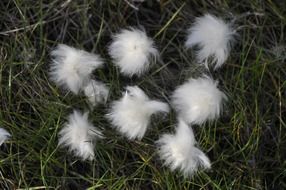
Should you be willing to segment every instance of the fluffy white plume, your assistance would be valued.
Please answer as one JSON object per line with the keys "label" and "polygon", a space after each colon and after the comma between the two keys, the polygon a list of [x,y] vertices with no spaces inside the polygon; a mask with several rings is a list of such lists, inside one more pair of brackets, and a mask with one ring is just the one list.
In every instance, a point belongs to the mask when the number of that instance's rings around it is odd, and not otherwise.
{"label": "fluffy white plume", "polygon": [[227,99],[225,94],[217,88],[217,82],[210,78],[206,76],[195,79],[189,79],[189,81],[178,87],[174,92],[172,96],[172,103],[181,118],[183,118],[187,123],[192,124],[201,124],[209,120],[213,120],[219,117],[220,113],[222,109],[223,100]]}
{"label": "fluffy white plume", "polygon": [[0,146],[11,136],[9,132],[2,128],[0,128]]}
{"label": "fluffy white plume", "polygon": [[109,53],[113,59],[115,64],[119,67],[121,72],[125,75],[129,76],[136,75],[140,75],[149,68],[152,58],[156,59],[158,52],[154,45],[153,40],[146,35],[145,31],[133,28],[128,29],[124,29],[113,37],[113,41],[109,47]]}
{"label": "fluffy white plume", "polygon": [[103,63],[102,59],[97,55],[81,50],[76,49],[63,44],[59,44],[51,53],[53,57],[51,66],[50,71],[51,80],[55,82],[57,85],[62,86],[76,94],[80,91],[82,87],[86,85],[86,84],[90,79],[90,75],[92,71],[102,65]]}
{"label": "fluffy white plume", "polygon": [[165,161],[165,165],[169,166],[172,171],[177,169],[181,171],[185,176],[191,176],[196,173],[200,169],[207,169],[211,168],[210,160],[201,150],[195,147],[196,141],[191,127],[189,127],[184,121],[180,120],[175,134],[164,134],[157,142],[160,158]]}
{"label": "fluffy white plume", "polygon": [[117,130],[128,138],[131,139],[142,139],[145,133],[150,122],[150,118],[152,114],[159,112],[169,112],[169,106],[165,103],[159,101],[151,100],[146,95],[139,87],[135,86],[128,86],[126,92],[120,100],[113,102],[112,106],[111,111],[107,116],[108,118]]}
{"label": "fluffy white plume", "polygon": [[84,93],[86,97],[87,97],[89,101],[92,106],[96,106],[99,103],[106,103],[108,97],[109,91],[109,90],[104,83],[94,80],[90,80],[90,81],[84,88]]}
{"label": "fluffy white plume", "polygon": [[203,15],[205,16],[197,18],[193,26],[189,29],[189,33],[187,37],[187,40],[185,44],[187,48],[191,48],[197,44],[199,49],[197,53],[198,62],[207,64],[207,60],[212,59],[212,64],[215,64],[215,69],[220,67],[226,60],[229,54],[231,48],[231,44],[234,38],[235,32],[230,25],[231,24],[226,23],[222,20],[210,14]]}
{"label": "fluffy white plume", "polygon": [[73,113],[69,115],[68,121],[69,122],[65,123],[64,127],[59,133],[59,145],[61,146],[68,147],[71,152],[72,152],[83,160],[90,159],[88,160],[93,160],[94,156],[94,144],[97,139],[102,137],[102,133],[96,128],[88,121],[88,112],[87,112],[83,114],[78,111],[74,110],[74,112]]}

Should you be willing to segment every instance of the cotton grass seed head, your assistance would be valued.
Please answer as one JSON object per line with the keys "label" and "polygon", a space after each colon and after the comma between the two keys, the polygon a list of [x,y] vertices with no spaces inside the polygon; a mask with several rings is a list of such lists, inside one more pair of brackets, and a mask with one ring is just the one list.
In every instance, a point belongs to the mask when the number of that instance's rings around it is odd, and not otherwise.
{"label": "cotton grass seed head", "polygon": [[212,121],[213,120],[219,117],[222,110],[223,100],[227,99],[225,94],[217,88],[218,83],[209,77],[206,76],[195,79],[191,78],[187,82],[180,86],[173,92],[172,99],[172,104],[179,115],[185,121],[189,124],[202,124],[208,120]]}
{"label": "cotton grass seed head", "polygon": [[10,134],[8,131],[2,128],[0,128],[0,146],[9,138],[10,138],[11,135]]}
{"label": "cotton grass seed head", "polygon": [[118,66],[122,74],[129,76],[137,75],[139,76],[143,74],[149,67],[153,59],[155,60],[158,56],[158,51],[155,47],[153,40],[147,36],[145,31],[135,28],[130,28],[128,29],[123,29],[117,34],[113,35],[113,40],[109,48],[109,53],[113,60],[114,64]]}
{"label": "cotton grass seed head", "polygon": [[203,63],[207,65],[208,61],[212,60],[211,64],[214,64],[215,69],[221,67],[228,57],[231,49],[231,45],[234,39],[235,32],[232,28],[232,26],[221,19],[214,16],[210,14],[205,14],[204,16],[196,18],[195,22],[188,31],[187,41],[186,41],[185,45],[188,49],[198,45],[197,57],[198,63]]}
{"label": "cotton grass seed head", "polygon": [[61,86],[71,91],[75,94],[78,94],[82,87],[86,85],[89,82],[91,73],[93,72],[93,70],[101,66],[103,62],[99,55],[94,54],[81,50],[73,48],[63,44],[59,44],[51,53],[52,58],[53,57],[50,69],[50,76],[51,80],[55,82],[59,86]]}
{"label": "cotton grass seed head", "polygon": [[184,175],[186,177],[192,176],[194,174],[200,169],[207,169],[211,168],[210,160],[199,148],[195,147],[196,141],[193,132],[192,128],[187,125],[183,120],[179,120],[179,123],[176,129],[175,134],[166,134],[162,135],[160,139],[156,142],[158,146],[158,152],[161,160],[163,160],[165,165],[170,167],[171,171],[177,170],[181,171]]}
{"label": "cotton grass seed head", "polygon": [[59,145],[65,147],[69,148],[70,151],[76,156],[82,159],[83,160],[93,160],[94,158],[94,147],[96,140],[102,137],[102,133],[88,121],[88,112],[87,112],[83,114],[80,112],[76,110],[74,110],[72,114],[69,115],[68,120],[64,125],[64,126],[59,133]]}
{"label": "cotton grass seed head", "polygon": [[154,100],[150,100],[146,94],[139,87],[135,86],[128,86],[126,92],[120,100],[112,102],[112,106],[109,114],[107,114],[108,119],[110,120],[112,124],[118,131],[129,139],[142,139],[145,133],[150,122],[151,115],[160,112],[169,112],[169,106],[165,103],[158,101]]}
{"label": "cotton grass seed head", "polygon": [[107,100],[109,92],[109,88],[103,83],[99,81],[94,80],[90,80],[89,82],[83,89],[85,95],[88,99],[91,108],[97,105],[98,104],[105,104]]}

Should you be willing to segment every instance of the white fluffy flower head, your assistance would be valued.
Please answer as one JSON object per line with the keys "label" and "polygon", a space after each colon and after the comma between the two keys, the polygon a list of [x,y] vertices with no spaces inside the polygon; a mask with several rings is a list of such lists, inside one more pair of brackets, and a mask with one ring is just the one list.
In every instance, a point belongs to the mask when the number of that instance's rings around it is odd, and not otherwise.
{"label": "white fluffy flower head", "polygon": [[142,139],[145,133],[150,122],[150,118],[152,114],[159,112],[169,112],[169,106],[165,103],[159,101],[151,100],[148,97],[138,86],[129,87],[127,87],[127,91],[120,100],[113,102],[112,106],[111,111],[107,116],[111,122],[114,127],[121,133],[130,139]]}
{"label": "white fluffy flower head", "polygon": [[188,48],[198,45],[199,50],[197,52],[197,58],[199,62],[207,64],[208,60],[212,59],[212,64],[215,64],[215,69],[220,67],[226,60],[229,54],[231,48],[231,44],[234,38],[235,32],[229,24],[218,18],[209,14],[204,15],[204,16],[197,18],[193,26],[190,27],[189,32],[185,46]]}
{"label": "white fluffy flower head", "polygon": [[165,161],[165,165],[169,166],[171,170],[180,170],[186,177],[191,176],[196,173],[200,169],[207,169],[211,168],[210,160],[201,150],[195,147],[196,141],[191,127],[189,128],[186,123],[180,120],[175,134],[164,134],[157,142],[159,153],[160,158]]}
{"label": "white fluffy flower head", "polygon": [[0,146],[11,136],[10,133],[6,130],[2,128],[0,128]]}
{"label": "white fluffy flower head", "polygon": [[59,44],[51,53],[52,57],[53,57],[51,66],[50,71],[51,80],[55,82],[56,84],[65,88],[71,91],[76,94],[80,91],[82,87],[86,85],[90,78],[92,71],[102,65],[103,63],[99,56],[85,51],[76,49],[63,44]]}
{"label": "white fluffy flower head", "polygon": [[89,102],[91,105],[91,107],[95,106],[100,103],[106,103],[108,97],[109,91],[109,90],[105,84],[101,82],[94,80],[90,80],[90,81],[84,88],[84,93],[87,98],[88,98]]}
{"label": "white fluffy flower head", "polygon": [[109,47],[109,53],[113,59],[115,64],[119,67],[121,72],[125,75],[129,76],[136,75],[140,75],[144,73],[149,67],[151,63],[151,59],[158,57],[158,52],[154,45],[153,40],[146,35],[145,31],[133,28],[128,29],[124,29],[113,37],[113,41]]}
{"label": "white fluffy flower head", "polygon": [[226,99],[226,95],[221,91],[217,87],[217,82],[210,78],[206,76],[199,78],[195,79],[191,79],[182,85],[177,88],[174,92],[172,96],[172,103],[174,107],[178,113],[180,117],[190,124],[202,124],[208,120],[213,120],[219,117],[220,113],[221,113],[222,109],[223,100]]}
{"label": "white fluffy flower head", "polygon": [[69,115],[68,121],[69,122],[65,123],[64,127],[59,133],[59,145],[62,146],[68,147],[71,152],[72,152],[83,160],[93,160],[94,156],[94,144],[97,139],[102,137],[102,135],[100,131],[91,124],[88,120],[88,112],[87,112],[83,114],[75,110],[74,111],[73,113]]}

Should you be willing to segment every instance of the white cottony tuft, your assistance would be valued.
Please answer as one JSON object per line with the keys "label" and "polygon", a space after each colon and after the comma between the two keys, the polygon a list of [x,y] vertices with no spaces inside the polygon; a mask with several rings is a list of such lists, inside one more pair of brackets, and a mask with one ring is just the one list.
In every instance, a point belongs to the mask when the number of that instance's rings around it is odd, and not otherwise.
{"label": "white cottony tuft", "polygon": [[0,146],[11,136],[9,132],[2,128],[0,128]]}
{"label": "white cottony tuft", "polygon": [[180,117],[190,124],[202,124],[208,120],[213,120],[219,117],[220,113],[221,113],[222,109],[223,100],[227,99],[225,94],[217,88],[217,82],[210,78],[206,76],[199,78],[195,79],[191,79],[182,85],[177,88],[174,92],[172,96],[172,103],[174,107],[178,113]]}
{"label": "white cottony tuft", "polygon": [[108,97],[109,91],[109,90],[104,83],[94,80],[90,80],[90,81],[84,88],[84,93],[86,97],[87,97],[91,105],[92,106],[90,107],[95,106],[99,103],[106,103]]}
{"label": "white cottony tuft", "polygon": [[109,47],[109,53],[113,59],[115,64],[119,67],[121,72],[125,75],[129,76],[136,75],[140,75],[144,73],[149,67],[151,63],[151,59],[154,58],[154,61],[158,56],[158,50],[155,48],[153,40],[146,35],[145,31],[133,28],[128,29],[124,29],[113,37],[113,41]]}
{"label": "white cottony tuft", "polygon": [[96,128],[88,121],[88,112],[87,112],[83,114],[78,111],[74,110],[74,112],[73,113],[69,115],[68,121],[69,122],[65,123],[64,127],[59,133],[59,145],[61,146],[68,147],[71,152],[72,152],[83,160],[93,160],[94,156],[94,145],[95,141],[99,138],[102,138],[102,133]]}
{"label": "white cottony tuft", "polygon": [[169,112],[169,106],[165,103],[159,101],[151,100],[146,95],[138,86],[127,87],[127,91],[120,100],[113,102],[112,106],[111,111],[107,116],[115,128],[129,139],[142,139],[145,133],[150,122],[151,115],[160,112]]}
{"label": "white cottony tuft", "polygon": [[212,59],[212,64],[215,64],[215,69],[221,67],[226,60],[228,56],[231,49],[231,45],[234,38],[235,32],[229,24],[218,18],[209,14],[204,15],[204,16],[197,18],[193,26],[190,27],[189,32],[185,46],[188,48],[198,45],[199,50],[197,52],[197,58],[200,63],[207,63],[208,59]]}
{"label": "white cottony tuft", "polygon": [[165,165],[169,166],[171,170],[180,170],[186,177],[191,176],[196,173],[200,169],[207,169],[211,168],[210,160],[201,150],[195,147],[196,141],[191,127],[189,127],[184,121],[180,120],[175,134],[164,134],[157,142],[159,155],[161,159],[165,161]]}
{"label": "white cottony tuft", "polygon": [[59,44],[51,53],[52,57],[53,57],[51,66],[50,71],[51,80],[55,82],[56,84],[65,88],[71,91],[76,94],[80,91],[82,87],[88,83],[90,79],[90,75],[93,70],[101,66],[103,62],[99,55],[92,54],[85,51],[76,49],[63,44]]}

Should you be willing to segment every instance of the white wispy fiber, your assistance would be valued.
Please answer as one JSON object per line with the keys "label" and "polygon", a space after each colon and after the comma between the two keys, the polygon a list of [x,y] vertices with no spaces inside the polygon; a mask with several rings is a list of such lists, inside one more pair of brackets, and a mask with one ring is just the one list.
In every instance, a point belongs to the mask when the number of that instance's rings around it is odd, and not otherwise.
{"label": "white wispy fiber", "polygon": [[102,133],[88,121],[88,112],[87,112],[83,114],[76,110],[75,109],[73,113],[69,115],[68,120],[64,125],[64,127],[59,133],[59,145],[64,147],[68,147],[70,151],[74,153],[77,157],[79,157],[83,160],[93,160],[94,156],[94,149],[95,141],[100,138],[102,138]]}
{"label": "white wispy fiber", "polygon": [[89,82],[91,73],[97,68],[103,64],[103,62],[99,55],[89,53],[83,50],[76,49],[63,44],[59,44],[51,53],[52,58],[53,57],[51,65],[50,72],[51,80],[55,82],[56,84],[65,88],[71,91],[76,94],[80,91],[82,87],[86,85]]}
{"label": "white wispy fiber", "polygon": [[90,80],[90,81],[84,88],[84,93],[85,95],[88,99],[91,105],[91,106],[95,106],[100,103],[106,103],[108,96],[109,92],[109,88],[103,83],[95,80]]}
{"label": "white wispy fiber", "polygon": [[113,36],[113,40],[109,48],[109,53],[113,59],[115,64],[120,68],[121,73],[127,76],[137,75],[139,76],[145,72],[149,67],[153,58],[155,61],[158,56],[158,50],[155,48],[153,40],[147,36],[145,31],[134,28],[124,29],[120,32]]}
{"label": "white wispy fiber", "polygon": [[172,171],[176,170],[180,170],[186,177],[191,176],[196,173],[200,169],[207,169],[211,168],[211,164],[209,159],[199,148],[195,147],[196,141],[191,127],[189,127],[184,121],[180,120],[176,130],[175,134],[165,134],[156,142],[158,146],[158,152],[160,157],[164,162],[165,165],[169,166]]}
{"label": "white wispy fiber", "polygon": [[208,120],[213,120],[219,117],[220,113],[221,113],[223,104],[223,100],[226,100],[227,98],[225,94],[217,88],[218,82],[206,76],[195,79],[191,78],[185,83],[177,88],[174,92],[172,96],[172,103],[181,118],[185,120],[189,124],[202,124]]}
{"label": "white wispy fiber", "polygon": [[0,146],[11,136],[10,133],[6,130],[2,128],[0,128]]}
{"label": "white wispy fiber", "polygon": [[120,100],[113,102],[110,113],[106,115],[112,124],[120,133],[124,135],[129,139],[142,139],[145,133],[150,122],[151,115],[160,112],[165,112],[165,113],[169,112],[169,108],[168,104],[158,101],[154,100],[150,100],[146,94],[137,86],[128,86],[126,92]]}
{"label": "white wispy fiber", "polygon": [[211,59],[213,61],[210,63],[215,65],[214,68],[216,69],[222,66],[222,65],[226,60],[228,56],[231,49],[231,45],[233,41],[235,33],[230,24],[229,24],[218,18],[214,16],[209,14],[205,14],[204,16],[197,18],[193,26],[190,27],[189,32],[185,46],[188,48],[198,45],[197,58],[200,63],[205,63],[207,66],[207,61]]}

